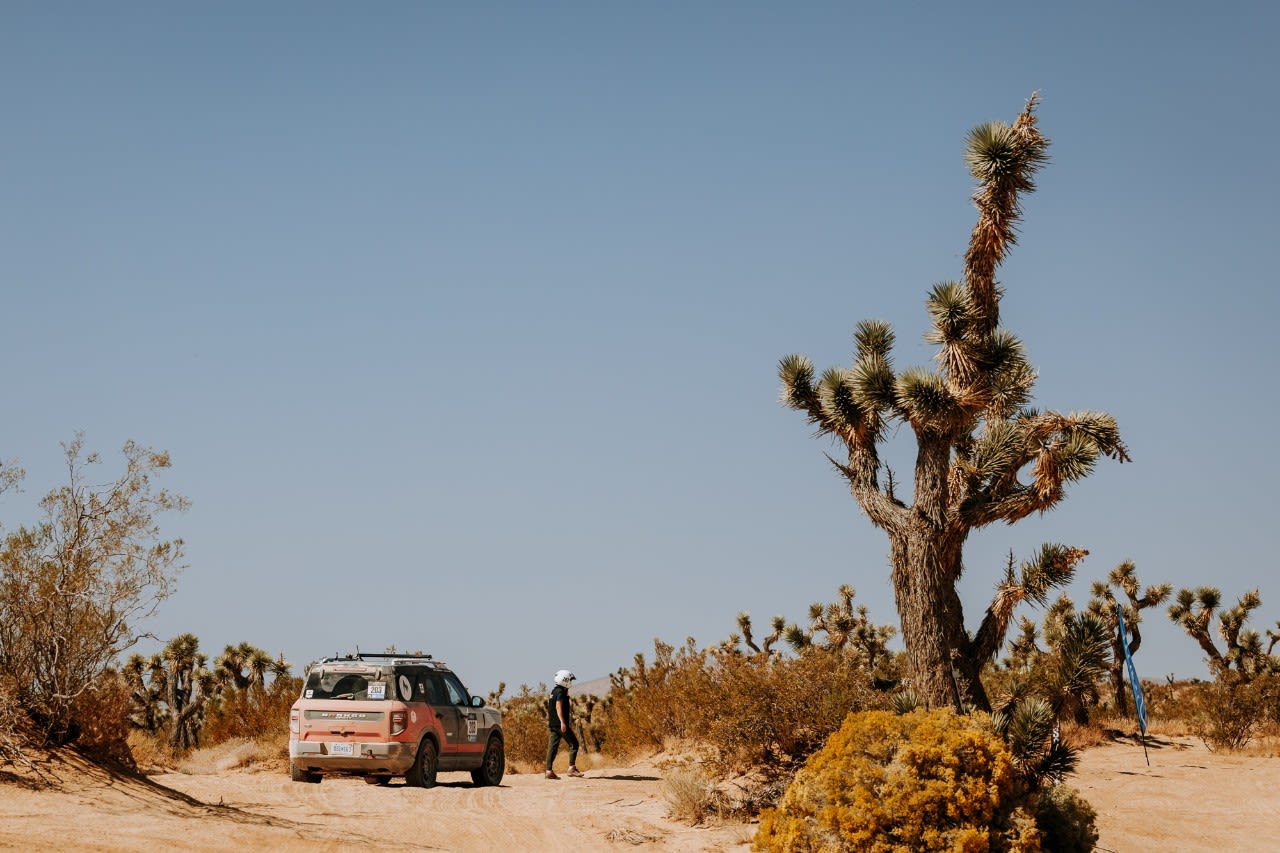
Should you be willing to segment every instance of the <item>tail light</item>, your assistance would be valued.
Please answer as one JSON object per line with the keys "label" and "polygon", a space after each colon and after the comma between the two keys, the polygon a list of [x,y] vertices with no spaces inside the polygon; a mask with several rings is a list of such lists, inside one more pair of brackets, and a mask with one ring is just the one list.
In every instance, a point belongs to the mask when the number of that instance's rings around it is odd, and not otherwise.
{"label": "tail light", "polygon": [[394,736],[404,732],[407,726],[407,711],[403,710],[391,711],[390,720],[391,727],[390,734]]}
{"label": "tail light", "polygon": [[295,708],[290,710],[290,732],[294,734],[298,734],[300,730],[299,723],[299,710]]}

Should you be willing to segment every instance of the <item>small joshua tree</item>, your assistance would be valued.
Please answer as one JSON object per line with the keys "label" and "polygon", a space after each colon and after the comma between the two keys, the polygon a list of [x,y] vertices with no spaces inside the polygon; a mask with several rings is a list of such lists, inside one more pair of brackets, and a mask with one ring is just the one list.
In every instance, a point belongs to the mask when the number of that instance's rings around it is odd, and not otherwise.
{"label": "small joshua tree", "polygon": [[782,616],[774,616],[771,622],[772,632],[763,638],[762,645],[757,645],[754,639],[751,616],[745,611],[738,613],[737,621],[742,637],[730,636],[730,647],[736,647],[739,638],[753,653],[767,658],[775,655],[774,646],[783,636],[786,629],[785,620]]}
{"label": "small joshua tree", "polygon": [[877,625],[871,622],[865,605],[853,606],[856,590],[846,583],[838,589],[839,600],[828,604],[813,603],[809,610],[810,626],[804,630],[794,623],[785,628],[785,638],[792,647],[798,650],[817,644],[829,651],[849,652],[860,656],[868,673],[874,674],[877,664],[886,652],[888,643],[897,631],[890,625]]}
{"label": "small joshua tree", "polygon": [[[1126,560],[1114,568],[1104,582],[1093,582],[1092,597],[1086,611],[1107,626],[1111,637],[1112,654],[1108,672],[1113,702],[1117,715],[1130,716],[1131,709],[1124,680],[1125,648],[1121,640],[1120,619],[1123,610],[1124,634],[1128,640],[1128,655],[1136,654],[1142,642],[1140,611],[1162,604],[1171,595],[1171,584],[1151,585],[1139,596],[1140,585],[1136,573],[1136,566],[1132,560]],[[1112,589],[1123,591],[1125,603],[1120,605]]]}
{"label": "small joshua tree", "polygon": [[1249,615],[1262,604],[1259,590],[1247,592],[1239,598],[1236,606],[1220,612],[1218,633],[1225,645],[1224,650],[1219,649],[1210,632],[1213,618],[1221,604],[1221,592],[1215,587],[1200,587],[1194,591],[1184,588],[1179,590],[1174,604],[1169,607],[1168,614],[1171,620],[1182,627],[1190,637],[1196,640],[1206,654],[1211,671],[1217,676],[1232,674],[1240,683],[1247,683],[1259,674],[1280,672],[1280,660],[1272,653],[1280,636],[1268,630],[1269,644],[1264,651],[1261,637],[1256,630],[1244,628]]}

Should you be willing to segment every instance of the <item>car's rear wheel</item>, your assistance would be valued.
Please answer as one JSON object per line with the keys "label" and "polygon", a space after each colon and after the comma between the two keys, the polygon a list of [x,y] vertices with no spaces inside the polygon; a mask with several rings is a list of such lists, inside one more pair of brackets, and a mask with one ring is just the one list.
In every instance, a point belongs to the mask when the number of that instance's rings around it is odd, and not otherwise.
{"label": "car's rear wheel", "polygon": [[435,743],[429,737],[423,739],[420,745],[413,765],[406,775],[406,781],[409,786],[427,788],[432,787],[436,784],[437,768],[437,753]]}
{"label": "car's rear wheel", "polygon": [[481,766],[471,771],[471,774],[474,784],[484,786],[495,786],[500,784],[505,771],[505,757],[503,743],[499,736],[491,736],[486,747]]}
{"label": "car's rear wheel", "polygon": [[294,762],[290,761],[290,773],[292,782],[309,783],[320,783],[322,778],[321,774],[307,771],[300,767]]}

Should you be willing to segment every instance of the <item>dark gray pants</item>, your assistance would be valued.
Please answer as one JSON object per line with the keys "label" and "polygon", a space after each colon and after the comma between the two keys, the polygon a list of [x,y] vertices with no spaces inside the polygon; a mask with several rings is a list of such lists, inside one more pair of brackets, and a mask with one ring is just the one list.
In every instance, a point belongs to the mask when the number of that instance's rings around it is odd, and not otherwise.
{"label": "dark gray pants", "polygon": [[551,770],[562,739],[569,745],[569,760],[570,766],[576,766],[576,759],[579,749],[579,742],[572,728],[567,728],[563,734],[557,729],[550,730],[546,769]]}

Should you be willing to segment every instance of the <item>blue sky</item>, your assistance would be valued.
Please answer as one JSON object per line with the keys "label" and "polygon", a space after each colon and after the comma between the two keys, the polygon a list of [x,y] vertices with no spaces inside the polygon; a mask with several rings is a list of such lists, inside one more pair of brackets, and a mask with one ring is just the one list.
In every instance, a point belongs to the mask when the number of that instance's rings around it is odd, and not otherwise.
{"label": "blue sky", "polygon": [[[1280,15],[1271,4],[1004,4],[718,3],[566,3],[0,4],[0,89],[6,106],[0,158],[0,303],[6,408],[0,453],[28,469],[24,493],[0,495],[0,521],[10,528],[35,518],[35,500],[62,480],[60,445],[78,431],[113,464],[126,438],[173,454],[164,483],[193,500],[190,512],[161,520],[165,534],[186,539],[188,563],[176,593],[147,627],[163,639],[192,630],[209,652],[246,640],[298,663],[352,648],[424,648],[453,663],[475,692],[548,680],[562,666],[590,679],[626,665],[656,639],[716,643],[734,630],[737,612],[799,620],[849,582],[878,622],[895,622],[885,537],[864,518],[801,416],[778,405],[777,359],[801,351],[824,367],[848,362],[857,321],[880,317],[896,327],[898,366],[930,363],[923,298],[933,282],[957,278],[974,214],[962,140],[975,123],[1013,119],[1034,89],[1053,158],[1026,204],[1020,243],[1002,270],[1003,317],[1041,373],[1035,401],[1045,409],[1104,409],[1117,417],[1135,462],[1103,465],[1048,516],[975,533],[966,551],[965,611],[975,627],[1009,551],[1026,558],[1044,540],[1090,549],[1071,592],[1083,604],[1091,581],[1131,558],[1144,582],[1220,586],[1227,600],[1260,585],[1259,630],[1280,617],[1271,538],[1280,468],[1274,453],[1278,240]],[[1145,677],[1204,674],[1201,651],[1158,612],[1147,616],[1138,667]],[[890,453],[901,476],[911,467],[905,429]]]}

